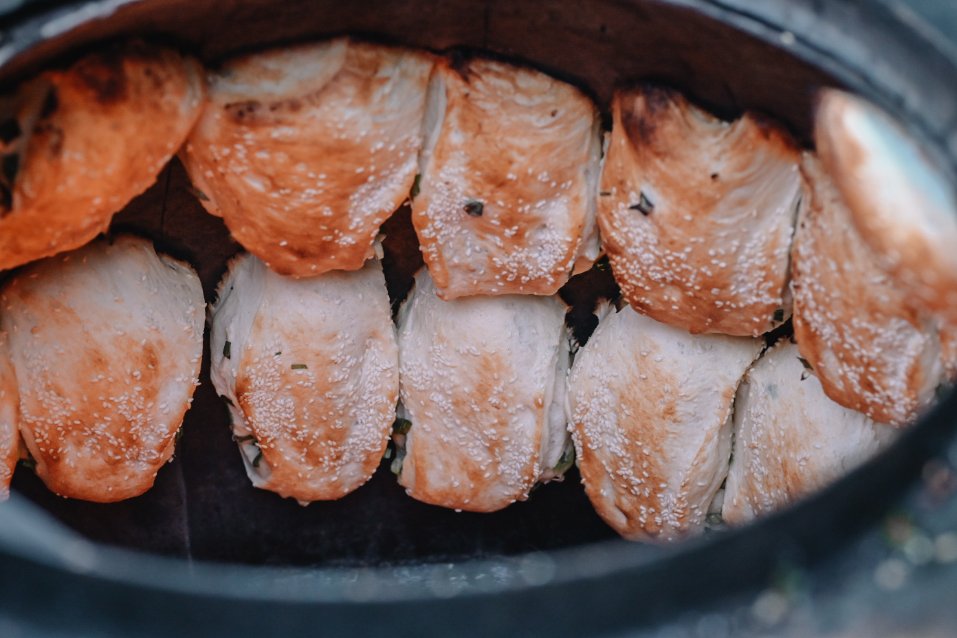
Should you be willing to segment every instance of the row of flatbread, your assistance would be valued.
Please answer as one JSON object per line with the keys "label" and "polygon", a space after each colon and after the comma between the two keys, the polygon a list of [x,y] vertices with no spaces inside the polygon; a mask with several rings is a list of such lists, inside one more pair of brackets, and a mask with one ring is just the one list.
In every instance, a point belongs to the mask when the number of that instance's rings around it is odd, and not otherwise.
{"label": "row of flatbread", "polygon": [[[828,397],[879,420],[899,424],[912,420],[942,379],[938,351],[949,357],[957,305],[957,233],[953,194],[944,180],[927,179],[919,148],[895,138],[895,128],[862,103],[837,92],[825,100],[817,136],[826,171],[770,120],[748,113],[731,123],[712,116],[673,91],[646,85],[616,93],[603,156],[599,111],[580,90],[539,72],[491,60],[467,59],[340,39],[243,56],[205,74],[196,62],[167,50],[136,43],[83,58],[67,71],[50,71],[25,84],[4,109],[13,115],[3,125],[4,178],[0,180],[0,269],[81,245],[106,228],[113,213],[153,182],[162,165],[178,150],[206,210],[223,218],[235,238],[276,273],[300,277],[360,268],[375,252],[381,224],[411,197],[413,222],[427,267],[441,298],[510,294],[551,295],[605,251],[627,303],[649,317],[693,332],[758,336],[784,323],[793,314],[801,352],[818,371]],[[836,192],[849,207],[821,203]],[[800,203],[809,211],[797,220]]]}
{"label": "row of flatbread", "polygon": [[[532,70],[480,58],[467,60],[340,39],[245,56],[204,74],[197,63],[170,51],[138,43],[85,57],[69,69],[42,74],[1,105],[12,117],[0,125],[0,269],[84,245],[179,152],[204,208],[222,218],[250,254],[233,261],[210,315],[214,384],[230,404],[234,433],[253,483],[305,502],[342,496],[365,482],[382,456],[401,396],[396,468],[410,495],[443,506],[489,512],[526,496],[536,481],[558,478],[573,458],[565,426],[569,421],[586,489],[602,516],[627,537],[671,537],[699,527],[727,477],[723,510],[731,522],[774,508],[876,451],[888,428],[913,422],[952,368],[957,231],[952,192],[922,153],[873,107],[835,92],[821,102],[816,135],[821,158],[801,151],[779,126],[752,113],[726,123],[670,91],[649,85],[618,92],[612,102],[613,130],[602,139],[598,109],[576,88]],[[6,358],[0,414],[22,436],[41,477],[59,493],[94,500],[119,500],[147,489],[168,457],[194,385],[202,338],[202,295],[189,268],[127,239],[42,261],[18,272],[4,288],[0,316]],[[572,367],[557,289],[605,251],[628,307],[602,310],[599,327]],[[380,224],[408,200],[426,266],[394,329],[375,248]],[[127,320],[100,317],[79,296],[71,306],[63,282],[95,276]],[[793,314],[796,344],[781,342],[763,354],[764,335]],[[160,262],[180,279],[148,287]],[[180,367],[162,363],[176,351]]]}
{"label": "row of flatbread", "polygon": [[[565,321],[566,308],[556,296],[510,295],[441,300],[427,271],[421,270],[394,326],[381,266],[372,259],[360,270],[299,279],[277,275],[251,254],[234,258],[210,310],[211,379],[230,407],[233,434],[252,484],[304,503],[340,498],[364,484],[376,470],[392,436],[398,481],[414,499],[454,509],[489,512],[527,498],[536,483],[559,479],[577,458],[586,490],[600,515],[624,537],[639,539],[674,539],[703,529],[709,511],[737,524],[774,510],[834,480],[893,440],[894,430],[829,400],[794,344],[786,338],[769,349],[761,338],[693,334],[658,322],[629,308],[602,303],[596,333],[574,354]],[[169,457],[198,379],[203,342],[203,296],[196,274],[184,263],[156,254],[147,240],[122,236],[39,262],[18,273],[1,291],[3,341],[0,345],[0,427],[6,485],[24,446],[37,474],[58,494],[103,503],[144,493]]]}

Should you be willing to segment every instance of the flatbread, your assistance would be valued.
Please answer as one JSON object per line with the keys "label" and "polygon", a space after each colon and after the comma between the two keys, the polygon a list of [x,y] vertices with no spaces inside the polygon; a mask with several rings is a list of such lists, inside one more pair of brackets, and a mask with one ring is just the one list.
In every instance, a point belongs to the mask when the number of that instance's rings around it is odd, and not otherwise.
{"label": "flatbread", "polygon": [[360,271],[328,273],[304,280],[275,275],[256,257],[246,254],[234,259],[220,286],[217,303],[211,308],[211,377],[218,392],[228,400],[233,432],[250,479],[255,486],[305,503],[340,498],[365,483],[379,465],[391,431],[398,397],[398,351],[382,269],[377,261],[370,261]]}

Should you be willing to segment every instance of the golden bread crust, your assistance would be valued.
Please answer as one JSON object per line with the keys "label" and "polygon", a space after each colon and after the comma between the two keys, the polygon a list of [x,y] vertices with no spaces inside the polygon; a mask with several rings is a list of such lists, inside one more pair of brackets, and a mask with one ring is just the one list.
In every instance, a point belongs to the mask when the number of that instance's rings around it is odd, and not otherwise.
{"label": "golden bread crust", "polygon": [[18,385],[21,435],[36,463],[36,472],[51,490],[63,496],[99,502],[112,502],[140,495],[152,486],[157,472],[173,453],[176,433],[191,402],[201,363],[205,304],[199,279],[190,267],[165,256],[158,256],[149,241],[123,236],[112,243],[101,239],[70,253],[43,260],[20,271],[0,291],[0,327],[6,334]]}
{"label": "golden bread crust", "polygon": [[808,153],[802,165],[806,185],[793,250],[791,283],[794,300],[794,331],[799,350],[814,369],[828,397],[842,406],[862,412],[878,422],[901,426],[910,423],[933,398],[935,389],[941,380],[940,350],[935,324],[914,308],[911,294],[882,269],[877,258],[857,233],[839,193],[817,160]]}
{"label": "golden bread crust", "polygon": [[253,485],[302,502],[339,499],[365,483],[379,465],[391,432],[398,395],[398,350],[384,278],[378,261],[369,261],[361,271],[331,272],[310,279],[294,279],[271,272],[254,256],[245,254],[235,259],[222,283],[219,298],[211,313],[211,377],[219,393],[229,399],[234,431]]}
{"label": "golden bread crust", "polygon": [[373,253],[373,243],[382,223],[408,198],[416,174],[427,83],[433,59],[426,53],[337,39],[329,42],[277,49],[232,60],[220,71],[211,75],[207,105],[181,156],[208,212],[222,216],[236,240],[278,274],[302,277],[315,276],[331,270],[358,270]]}
{"label": "golden bread crust", "polygon": [[414,198],[412,216],[426,264],[442,299],[476,295],[531,294],[552,295],[567,281],[573,269],[587,268],[598,255],[595,236],[594,202],[600,152],[599,115],[591,101],[576,88],[533,70],[476,58],[459,64],[444,58],[434,66],[430,87],[430,115],[418,197]]}
{"label": "golden bread crust", "polygon": [[111,217],[154,182],[161,169],[176,152],[199,115],[204,89],[200,64],[171,50],[134,43],[99,53],[88,55],[66,70],[47,72],[21,88],[15,100],[23,133],[18,141],[19,167],[12,188],[12,208],[0,211],[0,269],[6,269],[83,245],[108,228]]}
{"label": "golden bread crust", "polygon": [[785,321],[790,311],[785,297],[790,243],[800,188],[797,147],[781,129],[749,113],[733,123],[723,122],[698,109],[676,92],[648,86],[616,93],[613,102],[613,127],[601,178],[598,217],[603,246],[625,298],[635,309],[657,320],[692,332],[758,336]]}

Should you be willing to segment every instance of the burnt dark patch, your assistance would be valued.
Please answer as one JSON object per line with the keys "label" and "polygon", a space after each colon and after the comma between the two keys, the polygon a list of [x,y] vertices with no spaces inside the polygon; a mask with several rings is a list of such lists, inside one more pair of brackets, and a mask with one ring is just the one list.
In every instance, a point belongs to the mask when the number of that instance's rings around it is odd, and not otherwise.
{"label": "burnt dark patch", "polygon": [[229,103],[224,106],[225,113],[235,121],[241,123],[248,123],[254,121],[263,107],[262,103],[256,100],[245,101]]}
{"label": "burnt dark patch", "polygon": [[164,88],[164,78],[151,66],[145,66],[143,70],[143,74],[146,79],[149,80],[151,87],[156,91],[162,91]]}
{"label": "burnt dark patch", "polygon": [[641,93],[644,98],[645,106],[645,110],[649,113],[659,113],[670,108],[675,101],[679,94],[670,89],[655,85],[647,84],[641,88]]}
{"label": "burnt dark patch", "polygon": [[111,104],[121,100],[127,93],[127,84],[123,66],[123,60],[119,52],[108,52],[103,54],[92,56],[81,61],[74,69],[78,79],[93,93],[95,99],[102,104]]}
{"label": "burnt dark patch", "polygon": [[40,111],[40,115],[41,119],[47,119],[57,112],[59,108],[59,98],[57,89],[55,87],[51,87],[47,93]]}
{"label": "burnt dark patch", "polygon": [[468,83],[470,80],[471,71],[470,66],[471,60],[471,56],[464,52],[459,50],[456,50],[451,53],[449,57],[449,67],[454,71],[459,74],[464,81]]}
{"label": "burnt dark patch", "polygon": [[[643,85],[638,92],[628,95],[635,100],[631,102],[632,108],[625,109],[622,115],[622,120],[625,131],[636,144],[651,144],[656,137],[657,123],[663,113],[671,107],[676,98],[676,93],[669,89],[653,85]],[[639,109],[633,107],[639,99],[643,100],[643,108]]]}
{"label": "burnt dark patch", "polygon": [[63,145],[63,132],[61,128],[49,123],[40,123],[35,127],[35,132],[38,137],[43,136],[48,136],[48,150],[51,156],[58,156],[62,153]]}

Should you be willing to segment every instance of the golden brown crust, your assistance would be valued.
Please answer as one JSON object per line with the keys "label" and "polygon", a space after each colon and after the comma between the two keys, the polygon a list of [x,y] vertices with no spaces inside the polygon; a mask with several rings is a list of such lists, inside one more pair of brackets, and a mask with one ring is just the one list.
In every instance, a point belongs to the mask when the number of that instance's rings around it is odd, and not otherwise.
{"label": "golden brown crust", "polygon": [[11,143],[20,160],[12,191],[12,208],[0,210],[0,269],[6,269],[82,245],[106,229],[113,214],[154,182],[157,175],[182,143],[199,114],[203,91],[202,72],[197,62],[169,50],[136,43],[87,56],[65,71],[48,71],[22,88],[15,99],[22,135]]}
{"label": "golden brown crust", "polygon": [[230,398],[234,435],[240,445],[252,484],[304,503],[341,498],[366,482],[378,466],[388,442],[398,397],[398,351],[381,264],[371,259],[360,271],[327,273],[318,277],[297,280],[270,272],[259,259],[245,253],[232,262],[211,315],[211,377],[219,393]]}
{"label": "golden brown crust", "polygon": [[661,324],[624,306],[619,312],[610,311],[601,319],[598,328],[577,355],[568,382],[570,419],[581,473],[587,495],[600,516],[624,538],[665,542],[702,530],[709,507],[727,472],[731,443],[730,418],[735,391],[748,366],[761,353],[762,340],[711,335],[691,335],[681,329]]}
{"label": "golden brown crust", "polygon": [[564,308],[557,298],[523,296],[475,297],[449,301],[440,300],[425,269],[418,274],[413,295],[403,308],[399,316],[400,387],[403,409],[412,424],[406,438],[406,453],[398,481],[412,498],[428,503],[467,511],[494,512],[527,497],[531,488],[555,466],[567,436],[562,410],[564,393],[555,391],[556,380],[563,381],[569,358],[564,329]]}
{"label": "golden brown crust", "polygon": [[723,502],[722,516],[727,524],[739,525],[779,509],[828,485],[882,449],[894,439],[896,432],[891,428],[875,423],[864,415],[839,406],[825,396],[815,375],[802,364],[799,351],[792,342],[781,340],[752,367],[738,391],[734,413],[734,449]]}
{"label": "golden brown crust", "polygon": [[490,60],[474,59],[457,64],[446,58],[436,63],[430,85],[430,110],[419,195],[413,201],[413,219],[425,261],[442,299],[474,295],[528,294],[553,295],[568,279],[574,267],[584,268],[597,257],[594,226],[594,192],[600,152],[599,117],[593,103],[577,89],[538,72]]}
{"label": "golden brown crust", "polygon": [[627,301],[637,310],[661,321],[690,331],[757,336],[784,322],[789,312],[785,296],[788,259],[793,220],[800,191],[797,147],[781,129],[749,113],[733,123],[723,123],[690,104],[676,92],[648,86],[615,94],[613,102],[613,128],[601,178],[598,217],[603,246]]}
{"label": "golden brown crust", "polygon": [[881,261],[881,265],[907,290],[912,300],[925,313],[938,315],[945,321],[957,324],[957,202],[952,183],[931,161],[903,129],[886,114],[858,97],[833,89],[822,91],[816,113],[815,140],[821,162],[846,203],[850,219],[864,241]]}
{"label": "golden brown crust", "polygon": [[807,154],[802,165],[807,192],[802,202],[792,259],[792,288],[794,300],[794,330],[799,349],[813,367],[827,395],[840,405],[862,412],[879,422],[900,426],[911,422],[922,408],[928,404],[941,377],[940,353],[935,325],[913,309],[911,295],[882,270],[876,257],[860,237],[849,219],[849,213],[838,192],[813,156]]}
{"label": "golden brown crust", "polygon": [[21,435],[36,463],[36,472],[51,490],[63,496],[99,502],[113,502],[141,494],[152,486],[157,472],[173,453],[175,431],[179,429],[198,380],[202,351],[204,304],[199,279],[189,266],[156,254],[148,241],[123,236],[111,244],[102,239],[76,251],[35,263],[14,276],[0,292],[0,326],[7,336],[18,385]]}
{"label": "golden brown crust", "polygon": [[407,199],[416,174],[427,81],[432,62],[430,54],[339,39],[324,43],[277,49],[232,60],[220,72],[212,75],[207,105],[181,156],[194,184],[206,199],[202,202],[209,212],[222,216],[234,237],[278,274],[311,277],[330,270],[357,270],[373,254],[373,243],[381,224]]}
{"label": "golden brown crust", "polygon": [[19,457],[20,439],[18,428],[19,420],[19,407],[18,392],[15,374],[6,347],[6,338],[4,333],[0,332],[0,501],[8,498],[10,483]]}

